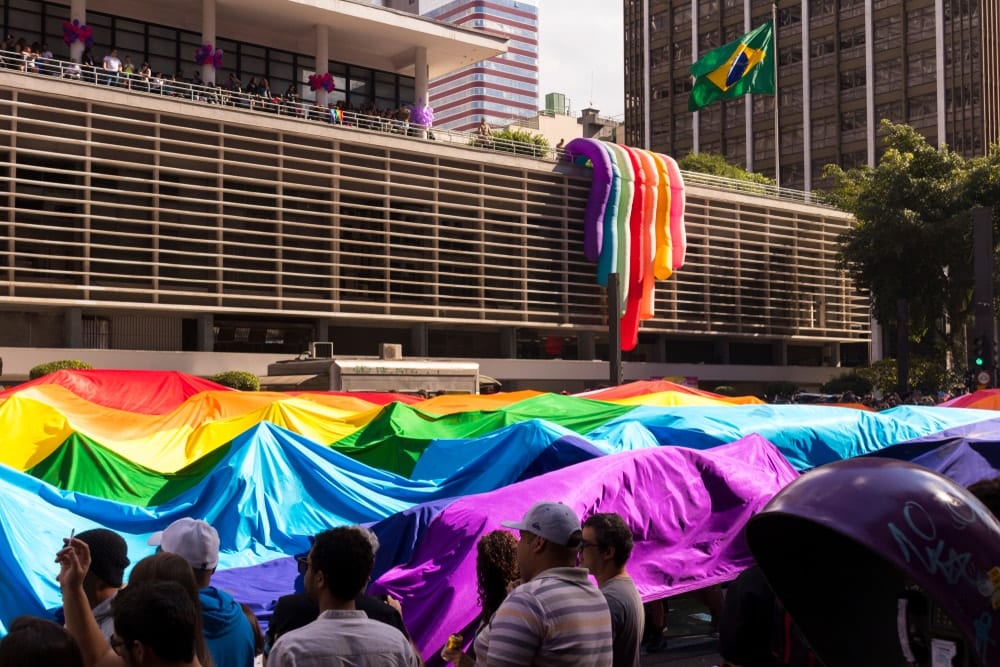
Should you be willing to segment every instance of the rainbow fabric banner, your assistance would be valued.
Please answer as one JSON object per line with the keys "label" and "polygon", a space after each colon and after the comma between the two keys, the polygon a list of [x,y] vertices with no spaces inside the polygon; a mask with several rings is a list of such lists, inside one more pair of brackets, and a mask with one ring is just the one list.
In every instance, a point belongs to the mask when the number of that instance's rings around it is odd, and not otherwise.
{"label": "rainbow fabric banner", "polygon": [[882,412],[813,405],[766,405],[751,397],[730,398],[653,380],[575,396],[528,391],[482,396],[447,395],[420,401],[399,395],[369,394],[239,392],[179,373],[127,371],[62,371],[0,393],[0,459],[0,635],[19,614],[49,615],[61,603],[51,557],[70,533],[104,526],[125,537],[133,564],[153,551],[145,539],[180,517],[204,518],[218,529],[223,550],[214,583],[251,605],[265,623],[277,598],[293,589],[296,567],[292,554],[307,550],[310,536],[336,525],[371,524],[382,542],[374,587],[402,597],[405,621],[425,658],[437,654],[446,636],[467,626],[476,615],[474,564],[477,538],[539,500],[562,500],[583,515],[602,510],[621,512],[637,535],[631,570],[643,595],[651,600],[734,578],[749,560],[741,529],[746,520],[801,471],[844,458],[880,452],[889,445],[992,419],[995,411],[905,406]]}
{"label": "rainbow fabric banner", "polygon": [[684,264],[687,244],[684,221],[685,193],[683,179],[676,161],[667,156],[645,150],[587,138],[575,138],[565,146],[566,153],[577,163],[589,163],[593,169],[593,180],[584,217],[584,253],[586,258],[597,263],[597,283],[606,287],[612,272],[618,276],[617,308],[621,319],[621,350],[630,351],[637,345],[640,322],[654,317],[654,281],[667,279]]}

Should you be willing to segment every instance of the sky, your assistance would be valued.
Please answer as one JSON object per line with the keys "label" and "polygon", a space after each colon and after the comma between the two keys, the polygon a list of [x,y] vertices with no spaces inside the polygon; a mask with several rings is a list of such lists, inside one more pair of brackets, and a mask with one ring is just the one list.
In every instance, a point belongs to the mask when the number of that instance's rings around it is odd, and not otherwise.
{"label": "sky", "polygon": [[539,65],[540,71],[539,106],[544,109],[545,95],[552,92],[566,94],[574,116],[588,106],[598,109],[601,116],[615,118],[624,115],[623,44],[623,3],[619,0],[539,0]]}

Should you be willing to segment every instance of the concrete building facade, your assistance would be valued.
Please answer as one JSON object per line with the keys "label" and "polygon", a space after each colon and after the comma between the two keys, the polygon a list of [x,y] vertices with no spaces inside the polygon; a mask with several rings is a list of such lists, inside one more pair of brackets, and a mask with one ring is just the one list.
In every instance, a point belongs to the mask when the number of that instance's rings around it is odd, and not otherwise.
{"label": "concrete building facade", "polygon": [[[244,369],[263,373],[267,363],[300,354],[314,341],[333,341],[336,355],[374,355],[380,343],[401,343],[406,356],[480,360],[482,371],[505,382],[505,388],[580,389],[607,381],[608,331],[605,297],[583,252],[582,218],[590,191],[591,171],[551,153],[538,157],[481,150],[471,145],[372,125],[324,122],[330,117],[288,114],[8,68],[0,69],[0,210],[0,350],[6,373],[24,374],[35,362],[75,357],[111,367],[169,367],[203,373],[231,368],[239,354]],[[687,266],[657,287],[656,318],[643,324],[638,349],[625,355],[627,379],[686,375],[706,383],[754,386],[786,378],[810,387],[869,357],[868,303],[837,266],[835,240],[851,221],[845,213],[812,203],[802,194],[687,173]],[[504,47],[421,19],[406,34],[424,49],[429,72],[462,68],[466,56],[435,49],[439,34],[469,41],[466,51]],[[392,39],[400,15],[367,6],[354,30],[369,30],[369,41]],[[140,16],[147,3],[116,4],[114,26],[129,20],[147,35],[156,26]],[[245,18],[267,21],[272,2],[256,7],[238,5]],[[384,75],[406,76],[414,61],[384,61]],[[23,0],[42,13],[67,6]],[[304,27],[303,47],[315,45],[316,28]],[[296,0],[287,0],[285,14],[299,9]],[[344,19],[331,10],[330,26]]]}

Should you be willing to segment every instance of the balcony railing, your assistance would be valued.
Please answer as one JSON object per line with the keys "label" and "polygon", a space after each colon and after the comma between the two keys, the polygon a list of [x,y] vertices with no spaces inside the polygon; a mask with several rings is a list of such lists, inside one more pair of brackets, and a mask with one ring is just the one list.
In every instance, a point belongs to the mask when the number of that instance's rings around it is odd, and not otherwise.
{"label": "balcony railing", "polygon": [[[56,58],[26,57],[20,53],[0,50],[0,65],[9,70],[19,70],[30,76],[52,77],[85,85],[114,87],[143,95],[152,95],[204,104],[211,104],[254,113],[268,113],[302,121],[323,122],[364,131],[380,132],[422,140],[458,144],[474,149],[556,162],[570,159],[563,149],[497,137],[424,126],[386,115],[369,115],[332,106],[320,106],[309,100],[272,95],[263,95],[228,89],[218,84],[214,86],[175,80],[171,78],[108,71],[100,67],[88,66]],[[782,200],[817,205],[825,204],[821,194],[802,191],[694,172],[683,171],[685,182]]]}

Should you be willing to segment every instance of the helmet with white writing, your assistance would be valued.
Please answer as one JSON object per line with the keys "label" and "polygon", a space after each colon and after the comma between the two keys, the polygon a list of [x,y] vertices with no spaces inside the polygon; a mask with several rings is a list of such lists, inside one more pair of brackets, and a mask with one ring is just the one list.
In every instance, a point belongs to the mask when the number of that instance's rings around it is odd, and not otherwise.
{"label": "helmet with white writing", "polygon": [[902,665],[1000,665],[1000,521],[966,489],[928,469],[902,461],[866,458],[831,463],[810,471],[781,491],[746,527],[746,537],[752,553],[774,591],[825,667],[878,667]]}

